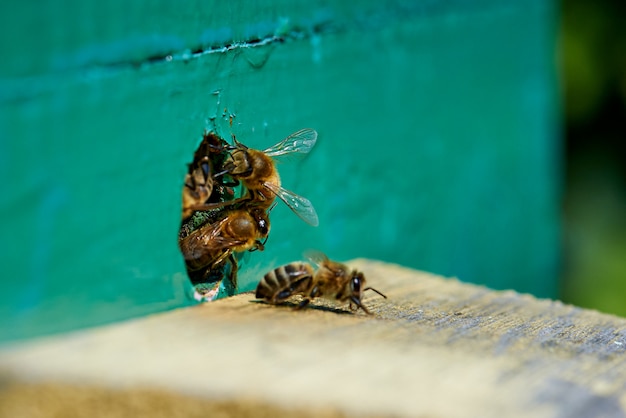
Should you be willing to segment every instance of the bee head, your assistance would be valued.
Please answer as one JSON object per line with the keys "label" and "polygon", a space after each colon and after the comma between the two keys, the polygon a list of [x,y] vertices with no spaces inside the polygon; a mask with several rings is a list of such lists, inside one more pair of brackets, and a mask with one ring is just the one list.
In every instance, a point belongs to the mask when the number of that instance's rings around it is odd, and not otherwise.
{"label": "bee head", "polygon": [[254,220],[256,224],[257,229],[261,237],[265,237],[269,234],[270,226],[269,218],[266,212],[261,208],[250,208],[250,214]]}
{"label": "bee head", "polygon": [[233,140],[234,144],[225,167],[229,174],[241,178],[245,178],[251,175],[253,171],[253,166],[250,155],[250,150],[248,147],[236,140],[235,136],[233,134]]}
{"label": "bee head", "polygon": [[363,273],[353,270],[351,275],[350,284],[351,296],[349,297],[350,303],[350,307],[354,309],[361,308],[367,315],[372,313],[363,305],[361,301],[364,291],[371,290],[377,293],[382,297],[387,298],[384,294],[373,288],[364,286],[366,281]]}
{"label": "bee head", "polygon": [[360,299],[362,294],[365,283],[365,279],[364,274],[356,270],[353,270],[351,275],[350,284],[350,290],[352,295],[357,297]]}

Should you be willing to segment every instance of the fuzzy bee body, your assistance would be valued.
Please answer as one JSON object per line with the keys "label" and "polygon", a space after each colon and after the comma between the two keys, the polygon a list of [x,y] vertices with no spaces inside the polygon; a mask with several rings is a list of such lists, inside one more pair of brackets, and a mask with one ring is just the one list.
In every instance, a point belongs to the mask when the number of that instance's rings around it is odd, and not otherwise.
{"label": "fuzzy bee body", "polygon": [[271,303],[278,303],[288,298],[293,294],[304,293],[309,287],[314,275],[314,270],[308,263],[300,262],[295,262],[277,268],[267,273],[259,284],[256,290],[256,297],[259,299],[264,299]]}
{"label": "fuzzy bee body", "polygon": [[240,181],[247,190],[248,198],[254,201],[259,205],[268,209],[272,206],[276,197],[280,198],[292,211],[308,224],[315,226],[319,224],[318,217],[314,208],[309,200],[282,187],[280,177],[273,158],[287,155],[306,154],[313,148],[317,139],[317,131],[310,129],[303,129],[292,134],[273,146],[262,151],[249,148],[234,139],[235,143],[234,149],[225,163],[226,170],[232,178]]}
{"label": "fuzzy bee body", "polygon": [[183,224],[197,211],[210,210],[223,207],[224,203],[234,199],[234,191],[233,187],[237,185],[237,181],[230,181],[223,176],[215,176],[219,173],[224,171],[224,164],[229,155],[228,151],[231,147],[226,141],[212,132],[204,132],[202,141],[196,150],[192,161],[188,166],[188,171],[185,177],[182,196],[182,214]]}
{"label": "fuzzy bee body", "polygon": [[[317,214],[309,200],[283,188],[274,158],[283,155],[308,153],[314,147],[318,133],[311,129],[303,129],[289,136],[277,144],[263,151],[248,148],[233,137],[234,145],[230,144],[213,132],[205,132],[186,173],[182,195],[182,220],[178,236],[179,247],[183,255],[188,275],[196,290],[214,297],[221,282],[225,277],[232,288],[232,293],[236,292],[238,264],[236,255],[245,251],[263,250],[270,228],[269,213],[277,196],[284,201],[291,210],[312,226],[318,224]],[[235,186],[242,185],[240,193],[236,197]]]}
{"label": "fuzzy bee body", "polygon": [[269,218],[263,209],[244,205],[239,208],[225,210],[215,222],[208,223],[197,229],[178,242],[185,259],[188,274],[193,284],[205,283],[212,278],[220,277],[213,272],[223,270],[228,262],[230,266],[229,280],[236,289],[237,260],[232,253],[254,250],[263,250],[265,240],[269,234],[270,228]]}
{"label": "fuzzy bee body", "polygon": [[287,300],[292,296],[299,295],[304,298],[298,306],[299,310],[309,304],[311,300],[319,297],[340,302],[349,302],[352,310],[360,308],[369,315],[369,310],[361,303],[364,290],[372,290],[386,298],[386,296],[377,290],[370,287],[364,287],[366,281],[363,273],[350,268],[343,264],[330,260],[322,254],[317,253],[310,258],[319,266],[316,272],[310,264],[303,262],[294,262],[277,268],[267,273],[258,284],[255,295],[257,299],[261,299],[271,304],[278,304]]}

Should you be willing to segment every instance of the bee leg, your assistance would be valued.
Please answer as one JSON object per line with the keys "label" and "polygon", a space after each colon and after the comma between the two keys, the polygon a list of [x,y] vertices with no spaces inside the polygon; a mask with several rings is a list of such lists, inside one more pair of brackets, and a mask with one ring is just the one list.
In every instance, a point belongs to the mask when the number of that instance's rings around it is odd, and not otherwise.
{"label": "bee leg", "polygon": [[293,290],[291,289],[287,289],[285,290],[280,292],[269,299],[269,303],[273,304],[277,304],[281,302],[283,302],[287,299],[293,294]]}
{"label": "bee leg", "polygon": [[304,308],[310,303],[310,299],[309,298],[305,298],[295,309],[296,310],[300,310]]}
{"label": "bee leg", "polygon": [[[230,174],[230,171],[232,171],[232,164],[227,165],[231,168],[231,170],[227,169],[217,172],[213,174],[213,178],[215,178],[226,175],[226,174]],[[235,180],[237,184],[236,185],[240,184],[239,183],[239,181]],[[228,185],[228,183],[223,183],[223,185]]]}
{"label": "bee leg", "polygon": [[214,269],[220,266],[221,263],[225,260],[230,260],[230,256],[232,255],[232,251],[231,250],[227,250],[222,253],[212,264],[211,269]]}
{"label": "bee leg", "polygon": [[238,265],[237,260],[232,252],[231,253],[228,257],[228,261],[230,264],[230,270],[228,278],[229,282],[233,287],[235,293],[237,289],[237,279]]}
{"label": "bee leg", "polygon": [[[299,310],[305,307],[309,304],[311,300],[319,295],[319,289],[316,285],[311,291],[308,297],[304,297],[306,298],[295,308]],[[310,280],[310,276],[309,276],[304,279],[306,280]]]}
{"label": "bee leg", "polygon": [[362,304],[360,300],[353,296],[353,297],[350,298],[350,305],[354,304],[355,305],[357,306],[357,309],[360,308],[367,314],[371,315],[371,312]]}
{"label": "bee leg", "polygon": [[259,251],[263,251],[264,249],[264,245],[267,240],[267,236],[264,241],[256,240],[253,247],[248,250],[248,251],[253,252],[258,250]]}
{"label": "bee leg", "polygon": [[243,198],[238,198],[233,200],[221,202],[205,203],[196,204],[187,206],[187,209],[193,211],[207,211],[211,210],[224,208],[229,206],[233,206],[244,202],[250,199],[246,197],[241,197]]}

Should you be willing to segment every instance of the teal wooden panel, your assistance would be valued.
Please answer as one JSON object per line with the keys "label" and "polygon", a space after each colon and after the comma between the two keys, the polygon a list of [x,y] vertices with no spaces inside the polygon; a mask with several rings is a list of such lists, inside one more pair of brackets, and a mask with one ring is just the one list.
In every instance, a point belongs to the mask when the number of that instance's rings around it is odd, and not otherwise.
{"label": "teal wooden panel", "polygon": [[[280,165],[284,186],[311,199],[319,213],[320,227],[308,227],[280,203],[272,213],[272,229],[266,251],[246,256],[241,275],[242,290],[252,289],[265,269],[300,258],[304,250],[317,247],[340,261],[360,256],[381,259],[499,288],[512,288],[542,296],[555,296],[558,261],[558,211],[560,188],[560,149],[556,74],[554,62],[556,4],[537,0],[522,6],[513,1],[400,2],[385,4],[372,2],[240,4],[118,3],[75,5],[77,19],[60,11],[57,4],[0,6],[4,41],[0,50],[6,58],[0,73],[0,158],[3,280],[0,285],[0,340],[14,339],[113,321],[193,303],[176,241],[180,215],[180,191],[185,170],[203,130],[214,122],[225,138],[232,133],[249,146],[263,149],[302,127],[317,128],[320,140],[310,156],[301,162]],[[232,128],[222,112],[236,114]]]}

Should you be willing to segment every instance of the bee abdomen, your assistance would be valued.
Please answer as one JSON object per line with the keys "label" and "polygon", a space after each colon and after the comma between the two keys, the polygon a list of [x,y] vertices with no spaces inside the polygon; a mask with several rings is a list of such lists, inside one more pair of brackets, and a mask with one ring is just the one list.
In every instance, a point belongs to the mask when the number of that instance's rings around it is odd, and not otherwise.
{"label": "bee abdomen", "polygon": [[265,300],[272,303],[276,303],[284,300],[307,287],[313,275],[313,269],[309,264],[301,262],[295,262],[277,268],[267,273],[260,282],[256,290],[256,298]]}

